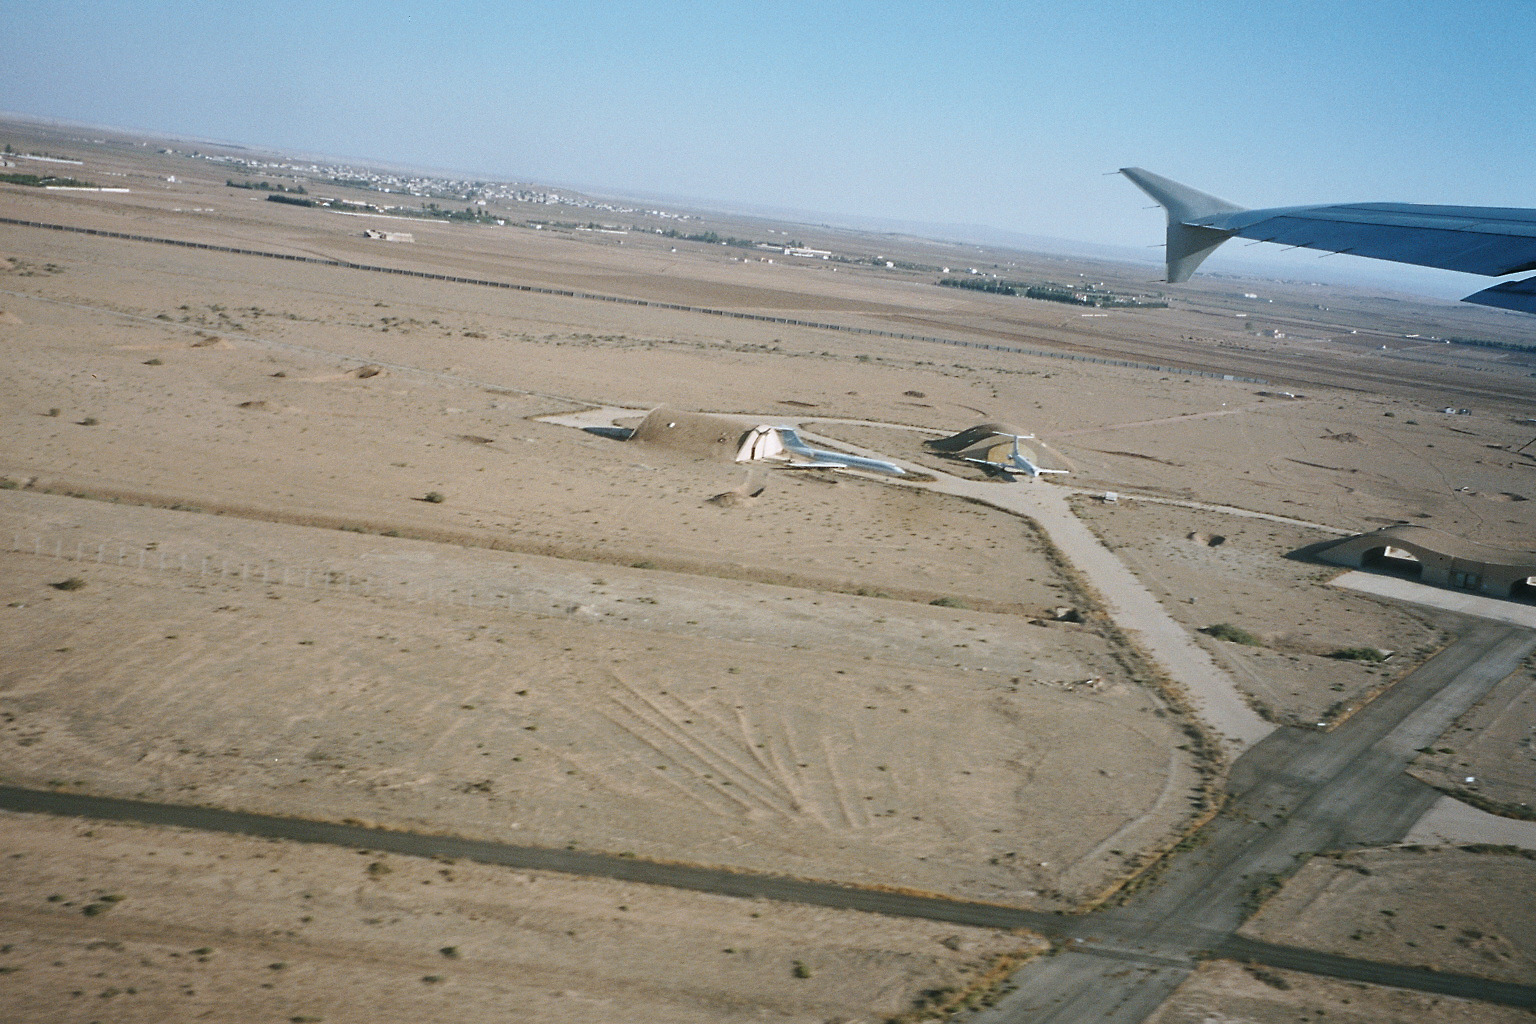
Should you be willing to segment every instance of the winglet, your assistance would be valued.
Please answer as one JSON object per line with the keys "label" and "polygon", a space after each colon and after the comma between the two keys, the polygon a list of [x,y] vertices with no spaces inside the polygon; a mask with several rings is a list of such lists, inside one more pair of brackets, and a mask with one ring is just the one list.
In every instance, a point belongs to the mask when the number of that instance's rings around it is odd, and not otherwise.
{"label": "winglet", "polygon": [[1168,217],[1166,247],[1167,281],[1176,283],[1187,280],[1205,258],[1233,233],[1191,222],[1223,214],[1241,212],[1244,208],[1139,168],[1122,168],[1120,172],[1166,209]]}
{"label": "winglet", "polygon": [[1536,313],[1536,277],[1519,280],[1503,282],[1463,298],[1461,301],[1527,313]]}

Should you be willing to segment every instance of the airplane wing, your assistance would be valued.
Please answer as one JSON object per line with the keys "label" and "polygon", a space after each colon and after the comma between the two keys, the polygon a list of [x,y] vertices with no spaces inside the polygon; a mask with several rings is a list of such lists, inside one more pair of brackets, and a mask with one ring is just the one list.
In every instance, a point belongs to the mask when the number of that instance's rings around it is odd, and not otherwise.
{"label": "airplane wing", "polygon": [[[1536,209],[1471,207],[1389,203],[1366,203],[1291,207],[1248,210],[1139,168],[1123,168],[1122,173],[1167,210],[1167,278],[1171,283],[1187,280],[1202,261],[1230,236],[1457,271],[1496,276],[1536,270]],[[1497,285],[1466,297],[1464,301],[1536,314],[1536,277]]]}

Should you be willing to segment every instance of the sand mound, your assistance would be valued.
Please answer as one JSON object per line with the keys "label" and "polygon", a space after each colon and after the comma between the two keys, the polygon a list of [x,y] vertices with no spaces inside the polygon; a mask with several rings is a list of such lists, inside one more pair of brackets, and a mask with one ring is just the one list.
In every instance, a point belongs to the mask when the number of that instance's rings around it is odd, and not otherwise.
{"label": "sand mound", "polygon": [[664,406],[651,412],[635,430],[630,440],[668,447],[700,457],[729,462],[734,462],[743,438],[758,423],[744,418],[676,411]]}
{"label": "sand mound", "polygon": [[197,337],[189,343],[189,348],[197,348],[230,349],[232,345],[219,336],[199,333]]}
{"label": "sand mound", "polygon": [[382,376],[386,374],[382,367],[372,364],[368,364],[350,372],[348,376],[358,379],[366,379],[378,376]]}
{"label": "sand mound", "polygon": [[253,411],[269,411],[270,407],[268,403],[264,400],[252,400],[240,403],[237,408]]}
{"label": "sand mound", "polygon": [[1218,534],[1214,535],[1201,532],[1193,532],[1187,535],[1187,539],[1201,545],[1213,548],[1223,545],[1226,541],[1226,537]]}
{"label": "sand mound", "polygon": [[457,435],[458,440],[478,445],[487,445],[493,443],[494,439],[476,435],[466,434]]}
{"label": "sand mound", "polygon": [[1327,433],[1321,435],[1322,439],[1351,444],[1359,444],[1363,443],[1362,439],[1356,434],[1352,432],[1344,432],[1340,433]]}
{"label": "sand mound", "polygon": [[726,508],[738,508],[751,507],[758,504],[766,490],[766,485],[757,484],[754,473],[749,472],[745,481],[739,486],[706,499],[707,503]]}
{"label": "sand mound", "polygon": [[8,311],[0,310],[0,324],[13,325],[17,325],[23,323],[21,319]]}
{"label": "sand mound", "polygon": [[989,422],[980,424],[959,433],[941,439],[925,441],[924,445],[933,450],[952,453],[957,453],[999,435],[1025,435],[1029,433],[1014,425],[1000,422]]}
{"label": "sand mound", "polygon": [[758,486],[755,490],[747,491],[736,489],[718,494],[706,499],[708,503],[727,508],[733,508],[750,507],[756,505],[767,488]]}

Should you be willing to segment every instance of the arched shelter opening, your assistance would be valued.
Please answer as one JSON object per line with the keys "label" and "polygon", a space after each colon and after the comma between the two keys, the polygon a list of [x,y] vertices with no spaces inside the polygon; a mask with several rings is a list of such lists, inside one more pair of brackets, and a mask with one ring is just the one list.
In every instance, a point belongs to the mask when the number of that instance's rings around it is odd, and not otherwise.
{"label": "arched shelter opening", "polygon": [[1403,548],[1386,545],[1370,549],[1362,554],[1360,562],[1362,568],[1377,572],[1418,580],[1422,573],[1422,563],[1413,553]]}

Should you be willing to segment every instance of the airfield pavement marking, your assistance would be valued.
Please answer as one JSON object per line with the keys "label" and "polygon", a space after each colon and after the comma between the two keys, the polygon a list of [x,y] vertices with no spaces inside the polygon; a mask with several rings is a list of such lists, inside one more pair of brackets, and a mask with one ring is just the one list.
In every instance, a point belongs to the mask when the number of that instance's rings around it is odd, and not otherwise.
{"label": "airfield pavement marking", "polygon": [[1411,580],[1359,571],[1350,571],[1331,580],[1333,585],[1376,596],[1440,609],[1487,620],[1536,629],[1536,606],[1428,585]]}

